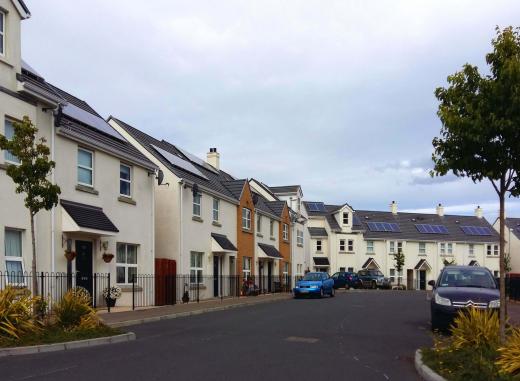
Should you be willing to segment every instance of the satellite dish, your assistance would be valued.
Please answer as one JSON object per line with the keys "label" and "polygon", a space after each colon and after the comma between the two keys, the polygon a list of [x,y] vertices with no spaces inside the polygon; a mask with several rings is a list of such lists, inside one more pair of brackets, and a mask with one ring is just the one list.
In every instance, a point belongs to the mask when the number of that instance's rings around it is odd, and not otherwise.
{"label": "satellite dish", "polygon": [[163,171],[159,169],[156,179],[158,180],[158,184],[159,186],[162,185],[162,184],[164,180],[164,175]]}
{"label": "satellite dish", "polygon": [[257,204],[259,199],[257,194],[253,194],[252,201],[253,199],[253,204],[255,205]]}
{"label": "satellite dish", "polygon": [[195,196],[199,194],[199,189],[198,184],[194,183],[192,187],[192,192],[194,197]]}

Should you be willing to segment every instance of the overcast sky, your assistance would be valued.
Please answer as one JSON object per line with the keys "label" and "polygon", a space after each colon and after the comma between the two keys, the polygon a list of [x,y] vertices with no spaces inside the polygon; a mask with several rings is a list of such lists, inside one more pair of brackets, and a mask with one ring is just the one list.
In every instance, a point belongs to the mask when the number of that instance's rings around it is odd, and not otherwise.
{"label": "overcast sky", "polygon": [[[221,155],[221,167],[239,178],[254,177],[270,185],[302,184],[306,200],[321,200],[331,203],[347,202],[357,209],[387,209],[390,201],[397,200],[400,210],[430,210],[441,201],[450,213],[471,214],[478,203],[482,206],[488,219],[495,219],[498,208],[497,197],[489,183],[475,185],[470,181],[451,177],[431,179],[428,174],[431,163],[432,140],[440,131],[434,88],[445,85],[447,76],[469,61],[485,71],[484,55],[489,51],[495,26],[520,25],[520,1],[321,1],[187,1],[153,0],[133,3],[127,0],[25,0],[33,16],[22,24],[22,47],[24,58],[50,82],[87,101],[104,117],[113,115],[158,138],[164,138],[204,158],[209,147],[217,147]],[[508,201],[508,214],[520,216],[520,201]]]}

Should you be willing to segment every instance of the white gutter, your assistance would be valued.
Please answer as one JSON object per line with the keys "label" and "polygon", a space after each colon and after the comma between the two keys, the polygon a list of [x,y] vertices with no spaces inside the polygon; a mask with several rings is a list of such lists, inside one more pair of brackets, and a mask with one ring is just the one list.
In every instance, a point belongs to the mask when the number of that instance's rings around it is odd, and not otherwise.
{"label": "white gutter", "polygon": [[[55,206],[53,206],[51,210],[51,272],[54,273],[55,271],[55,212]],[[51,160],[54,161],[55,159],[55,119],[54,114],[55,113],[51,112]],[[51,183],[55,185],[55,169],[53,169],[51,173]]]}
{"label": "white gutter", "polygon": [[154,173],[152,180],[152,197],[151,214],[152,220],[151,224],[152,230],[151,228],[152,244],[152,273],[155,274],[155,260],[156,256],[155,239],[155,185],[156,177]]}
{"label": "white gutter", "polygon": [[182,276],[183,266],[182,268],[183,263],[182,258],[183,260],[183,224],[184,226],[183,219],[183,190],[184,180],[180,178],[179,183],[179,188],[180,192],[179,199],[179,204],[180,202],[179,209],[180,216],[179,223],[179,267],[178,271]]}

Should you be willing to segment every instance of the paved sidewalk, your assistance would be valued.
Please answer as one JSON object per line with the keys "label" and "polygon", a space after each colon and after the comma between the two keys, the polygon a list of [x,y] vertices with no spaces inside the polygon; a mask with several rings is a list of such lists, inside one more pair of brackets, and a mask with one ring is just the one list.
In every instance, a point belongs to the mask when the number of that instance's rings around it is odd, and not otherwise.
{"label": "paved sidewalk", "polygon": [[200,303],[192,302],[185,304],[180,304],[142,309],[137,309],[134,311],[129,311],[113,312],[109,313],[105,310],[97,312],[105,324],[115,327],[127,326],[192,315],[258,304],[290,299],[293,296],[289,293],[282,294],[262,295],[251,297],[246,297],[201,301]]}
{"label": "paved sidewalk", "polygon": [[510,323],[515,325],[520,326],[520,302],[511,301],[508,305],[508,314],[510,322]]}

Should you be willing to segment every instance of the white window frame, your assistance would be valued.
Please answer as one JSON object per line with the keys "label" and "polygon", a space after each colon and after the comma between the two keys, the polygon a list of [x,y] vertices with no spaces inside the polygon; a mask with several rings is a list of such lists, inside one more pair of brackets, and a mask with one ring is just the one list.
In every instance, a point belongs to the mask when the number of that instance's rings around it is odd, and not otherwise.
{"label": "white window frame", "polygon": [[395,249],[395,241],[389,241],[389,254],[394,254],[396,252]]}
{"label": "white window frame", "polygon": [[304,234],[302,230],[297,230],[297,245],[303,246],[304,242]]}
{"label": "white window frame", "polygon": [[2,37],[2,43],[0,46],[0,56],[5,57],[6,55],[6,51],[5,53],[6,47],[6,22],[7,16],[5,12],[0,9],[0,18],[2,18],[2,24],[3,28],[1,29],[0,30],[0,34]]}
{"label": "white window frame", "polygon": [[451,256],[452,254],[453,256],[453,243],[447,243],[446,247],[447,249],[447,254]]}
{"label": "white window frame", "polygon": [[391,268],[389,272],[389,279],[391,284],[395,283],[396,274],[397,272],[395,268]]}
{"label": "white window frame", "polygon": [[243,256],[242,267],[242,274],[245,279],[249,278],[251,275],[251,266],[252,258],[250,257],[245,256],[244,258]]}
{"label": "white window frame", "polygon": [[[19,229],[6,227],[4,230],[4,254],[6,274],[7,275],[6,280],[7,284],[23,286],[25,285],[25,270],[23,258],[23,237],[24,231]],[[20,256],[7,256],[7,250],[5,237],[7,231],[16,232],[20,234]],[[16,278],[19,275],[21,275],[21,282],[10,282],[10,274],[7,270],[7,262],[21,262],[21,274],[13,274]]]}
{"label": "white window frame", "polygon": [[[120,185],[120,189],[119,193],[121,197],[125,197],[130,198],[132,197],[132,179],[133,175],[132,166],[122,163],[120,163],[120,179],[119,177]],[[121,167],[125,167],[128,168],[129,172],[129,180],[121,178]],[[125,183],[129,184],[129,195],[121,193],[121,182],[125,182]]]}
{"label": "white window frame", "polygon": [[213,222],[217,222],[219,221],[220,213],[220,199],[214,197],[212,202],[213,204],[212,212],[212,216]]}
{"label": "white window frame", "polygon": [[397,241],[397,249],[396,253],[400,252],[398,251],[400,250],[403,254],[404,252],[404,248],[403,248],[404,246],[402,241]]}
{"label": "white window frame", "polygon": [[262,218],[261,214],[258,213],[257,215],[257,219],[256,230],[258,233],[261,233],[262,227]]}
{"label": "white window frame", "polygon": [[[199,284],[203,283],[203,268],[204,254],[203,252],[199,252],[191,251],[190,254],[190,284]],[[193,264],[193,260],[194,256],[198,257],[200,260],[200,267],[199,265],[198,267],[196,262],[194,266]]]}
{"label": "white window frame", "polygon": [[347,246],[348,252],[354,252],[354,240],[349,239],[347,242]]}
{"label": "white window frame", "polygon": [[469,244],[468,247],[468,255],[471,257],[475,256],[474,245],[475,244]]}
{"label": "white window frame", "polygon": [[251,231],[251,211],[249,208],[243,207],[242,210],[242,229]]}
{"label": "white window frame", "polygon": [[370,254],[374,253],[374,242],[373,240],[369,240],[367,241],[366,242],[366,247],[367,253],[371,253]]}
{"label": "white window frame", "polygon": [[322,240],[317,240],[316,243],[316,252],[322,252]]}
{"label": "white window frame", "polygon": [[271,219],[270,222],[270,237],[274,237],[274,220]]}
{"label": "white window frame", "polygon": [[193,194],[192,207],[192,212],[193,216],[200,217],[201,217],[201,203],[202,195],[200,192],[196,194]]}
{"label": "white window frame", "polygon": [[283,230],[282,232],[283,240],[288,241],[289,239],[289,225],[285,223],[283,223]]}
{"label": "white window frame", "polygon": [[349,223],[349,213],[347,212],[343,212],[342,217],[343,226],[344,225],[348,225]]}
{"label": "white window frame", "polygon": [[493,257],[499,255],[499,245],[493,244],[487,244],[486,248],[486,252],[487,256]]}
{"label": "white window frame", "polygon": [[344,239],[340,239],[339,242],[339,251],[341,252],[345,252],[346,250],[345,251],[346,245],[346,240]]}
{"label": "white window frame", "polygon": [[[128,285],[132,283],[129,278],[128,269],[131,268],[135,268],[135,274],[138,274],[138,245],[136,244],[125,243],[121,242],[117,242],[116,247],[116,284]],[[136,263],[134,264],[128,263],[128,250],[129,246],[135,247],[136,259]],[[117,282],[117,268],[124,268],[125,274],[125,282]],[[119,262],[117,256],[118,251],[119,253],[119,247],[124,245],[125,249],[125,262]]]}
{"label": "white window frame", "polygon": [[418,254],[421,255],[426,255],[426,243],[424,242],[419,242],[418,245]]}
{"label": "white window frame", "polygon": [[87,170],[91,172],[91,176],[92,182],[91,184],[85,183],[79,181],[79,169],[77,172],[78,176],[77,177],[77,184],[92,188],[94,187],[94,173],[95,175],[94,166],[94,151],[90,150],[80,147],[78,147],[78,154],[80,150],[81,151],[88,153],[91,155],[91,163],[92,167],[87,167],[79,164],[79,159],[77,159],[77,169],[81,168]]}
{"label": "white window frame", "polygon": [[446,255],[446,243],[441,242],[439,245],[439,249],[440,255]]}
{"label": "white window frame", "polygon": [[[21,162],[19,158],[8,150],[4,150],[4,161],[7,163],[15,165],[19,165]],[[7,123],[9,123],[13,129],[13,136],[14,134],[14,124],[17,121],[13,119],[6,116],[4,120],[4,136],[8,135],[7,134],[6,127],[7,127]],[[9,155],[15,158],[16,158],[16,160],[12,160],[6,156]]]}

